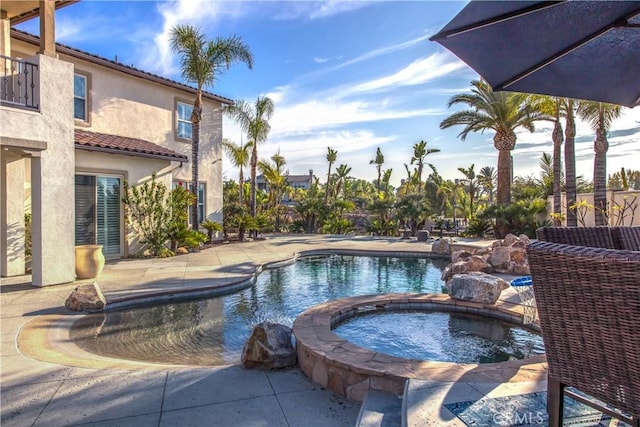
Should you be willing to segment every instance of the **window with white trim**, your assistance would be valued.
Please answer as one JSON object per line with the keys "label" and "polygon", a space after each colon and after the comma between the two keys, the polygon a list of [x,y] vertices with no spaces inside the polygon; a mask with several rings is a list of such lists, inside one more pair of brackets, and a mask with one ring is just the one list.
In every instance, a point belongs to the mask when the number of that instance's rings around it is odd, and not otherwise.
{"label": "window with white trim", "polygon": [[88,121],[88,80],[87,76],[80,74],[74,74],[74,118],[80,120],[84,121]]}
{"label": "window with white trim", "polygon": [[122,204],[121,199],[123,176],[99,175],[84,173],[77,173],[75,177],[75,245],[92,244],[98,244],[103,245],[103,254],[108,258],[121,256],[123,250],[122,245],[122,232],[123,228],[122,219]]}
{"label": "window with white trim", "polygon": [[[199,182],[198,187],[197,197],[198,201],[197,207],[198,211],[198,222],[200,223],[204,221],[205,217],[205,201],[206,187],[205,183]],[[190,191],[193,191],[193,186],[191,182],[187,181],[174,181],[172,187],[172,188],[176,188],[178,186],[182,186],[186,188]],[[189,210],[188,217],[188,222],[190,226],[192,222],[192,213],[193,205],[190,205],[188,209]]]}
{"label": "window with white trim", "polygon": [[193,109],[193,105],[184,102],[178,101],[176,103],[176,135],[177,139],[187,140],[191,141],[192,137],[192,129],[191,116]]}

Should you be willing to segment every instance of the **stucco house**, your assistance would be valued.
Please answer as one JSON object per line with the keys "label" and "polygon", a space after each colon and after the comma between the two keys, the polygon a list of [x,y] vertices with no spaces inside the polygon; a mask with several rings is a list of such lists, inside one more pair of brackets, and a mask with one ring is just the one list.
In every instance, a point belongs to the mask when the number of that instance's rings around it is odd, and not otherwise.
{"label": "stucco house", "polygon": [[[139,251],[140,245],[127,228],[121,198],[125,180],[131,185],[147,182],[155,172],[156,179],[170,188],[177,185],[191,185],[191,132],[190,115],[196,91],[192,87],[84,51],[54,43],[55,10],[74,1],[2,1],[2,10],[2,75],[0,115],[1,212],[0,217],[0,272],[2,277],[25,274],[25,213],[32,213],[32,284],[41,286],[70,282],[75,279],[74,246],[94,242],[102,245],[106,259],[124,257]],[[200,220],[222,221],[222,106],[233,101],[210,93],[205,93],[200,148],[198,202]],[[37,37],[10,27],[35,16],[40,16],[40,33]]]}

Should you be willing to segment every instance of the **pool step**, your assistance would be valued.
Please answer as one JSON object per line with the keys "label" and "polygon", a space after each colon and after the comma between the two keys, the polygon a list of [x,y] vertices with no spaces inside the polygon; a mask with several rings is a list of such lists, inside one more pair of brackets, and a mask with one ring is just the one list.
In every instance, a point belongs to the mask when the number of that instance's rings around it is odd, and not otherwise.
{"label": "pool step", "polygon": [[402,397],[392,393],[374,390],[370,390],[362,404],[355,427],[400,427],[402,415]]}

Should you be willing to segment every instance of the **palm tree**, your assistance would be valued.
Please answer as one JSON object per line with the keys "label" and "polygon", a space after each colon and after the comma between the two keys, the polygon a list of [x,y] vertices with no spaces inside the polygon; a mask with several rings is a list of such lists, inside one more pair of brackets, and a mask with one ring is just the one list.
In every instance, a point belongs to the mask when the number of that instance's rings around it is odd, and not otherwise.
{"label": "palm tree", "polygon": [[575,137],[576,133],[575,118],[575,100],[568,98],[562,100],[565,116],[566,123],[565,130],[565,147],[564,151],[565,167],[565,174],[566,212],[566,225],[576,227],[577,223],[576,211],[568,208],[576,203],[577,193],[576,167],[575,162]]}
{"label": "palm tree", "polygon": [[[545,199],[554,192],[555,178],[554,166],[555,166],[552,156],[547,153],[543,152],[539,161],[539,165],[541,170],[539,182]],[[559,213],[559,210],[554,212]]]}
{"label": "palm tree", "polygon": [[465,177],[465,179],[461,180],[463,185],[463,190],[468,194],[469,200],[469,219],[473,218],[474,214],[474,203],[476,196],[480,190],[476,176],[475,169],[475,164],[473,164],[468,168],[459,167],[458,169]]}
{"label": "palm tree", "polygon": [[470,132],[483,132],[488,129],[495,131],[494,144],[499,153],[498,166],[497,203],[502,205],[510,203],[511,197],[512,166],[511,151],[515,148],[516,140],[515,129],[522,127],[532,132],[534,131],[534,122],[540,114],[529,109],[527,103],[529,95],[510,92],[494,92],[486,81],[471,81],[473,88],[471,94],[461,94],[453,96],[447,105],[450,107],[455,104],[467,104],[471,109],[456,112],[442,121],[439,128],[443,129],[458,125],[465,125],[464,129],[458,136],[464,141]]}
{"label": "palm tree", "polygon": [[489,204],[493,204],[494,193],[495,183],[497,180],[497,174],[494,167],[486,166],[479,171],[478,179],[484,190],[488,195],[489,200]]}
{"label": "palm tree", "polygon": [[[345,183],[352,168],[347,166],[346,164],[342,164],[336,168],[336,176],[337,180],[336,181],[335,196],[338,197],[340,193],[341,189],[346,187]],[[343,192],[344,194],[344,189]]]}
{"label": "palm tree", "polygon": [[375,159],[371,160],[369,164],[374,164],[376,165],[377,173],[377,186],[376,184],[377,191],[380,191],[381,180],[382,170],[382,166],[384,163],[384,157],[380,149],[380,147],[377,147],[376,155]]}
{"label": "palm tree", "polygon": [[249,161],[249,150],[253,144],[249,142],[245,144],[236,144],[232,141],[225,139],[223,142],[223,147],[225,151],[231,159],[234,166],[239,168],[239,179],[238,183],[239,187],[239,203],[242,205],[243,201],[244,169],[247,165]]}
{"label": "palm tree", "polygon": [[[212,40],[206,40],[204,35],[199,28],[188,25],[177,25],[172,28],[170,42],[172,50],[179,54],[180,60],[181,73],[185,80],[196,85],[196,96],[191,116],[192,130],[192,189],[197,195],[198,183],[198,171],[200,125],[202,118],[202,96],[204,87],[213,85],[217,75],[230,68],[231,64],[238,62],[245,62],[251,69],[253,65],[253,55],[248,47],[239,37],[235,36],[224,38],[219,37]],[[192,218],[192,227],[196,231],[199,223],[198,216],[198,201],[196,196],[193,203]]]}
{"label": "palm tree", "polygon": [[414,150],[412,159],[411,160],[411,164],[417,163],[418,167],[417,171],[418,187],[418,193],[422,192],[421,191],[422,185],[422,176],[424,164],[424,160],[427,155],[434,153],[440,152],[440,149],[431,148],[427,150],[426,146],[427,142],[423,140],[413,145],[413,150]]}
{"label": "palm tree", "polygon": [[337,160],[337,151],[327,146],[327,152],[326,159],[329,163],[328,168],[327,181],[325,191],[324,200],[325,206],[327,203],[330,190],[331,168],[333,163]]}
{"label": "palm tree", "polygon": [[561,213],[562,168],[562,161],[561,157],[563,138],[563,131],[560,118],[565,116],[565,99],[543,95],[536,95],[531,97],[532,103],[532,107],[543,113],[540,119],[553,122],[554,126],[552,133],[553,153],[553,157],[545,160],[550,160],[549,164],[552,165],[548,178],[550,178],[553,197],[553,212],[557,214]]}
{"label": "palm tree", "polygon": [[268,184],[269,188],[267,197],[267,201],[270,208],[273,208],[273,213],[275,220],[275,231],[280,232],[281,215],[282,213],[280,207],[284,195],[288,193],[289,187],[284,169],[286,161],[279,151],[270,157],[271,162],[264,160],[258,161],[258,167],[263,175],[265,180]]}
{"label": "palm tree", "polygon": [[588,122],[595,132],[594,151],[595,151],[594,162],[594,195],[595,217],[595,226],[608,225],[607,214],[606,187],[606,155],[608,148],[607,132],[610,128],[613,121],[621,116],[622,107],[618,105],[604,103],[592,101],[580,101],[578,107],[577,112],[580,118]]}
{"label": "palm tree", "polygon": [[274,111],[274,106],[273,102],[269,97],[263,96],[259,96],[256,100],[254,105],[241,100],[224,108],[225,113],[237,122],[242,130],[247,134],[249,141],[252,145],[252,153],[250,161],[251,171],[251,199],[250,204],[251,214],[255,219],[256,215],[256,173],[258,157],[257,147],[259,143],[266,141],[270,130],[269,120],[272,116]]}

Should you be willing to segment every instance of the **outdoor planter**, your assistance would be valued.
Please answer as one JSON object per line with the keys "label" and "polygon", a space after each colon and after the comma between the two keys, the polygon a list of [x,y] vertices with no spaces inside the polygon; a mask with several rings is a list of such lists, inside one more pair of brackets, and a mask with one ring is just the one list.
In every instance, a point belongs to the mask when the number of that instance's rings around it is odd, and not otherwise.
{"label": "outdoor planter", "polygon": [[418,230],[417,233],[417,240],[421,242],[427,242],[428,240],[429,235],[429,231],[427,230]]}
{"label": "outdoor planter", "polygon": [[93,244],[83,245],[75,246],[76,279],[87,279],[94,278],[100,275],[104,267],[105,262],[105,258],[102,251],[103,245]]}

